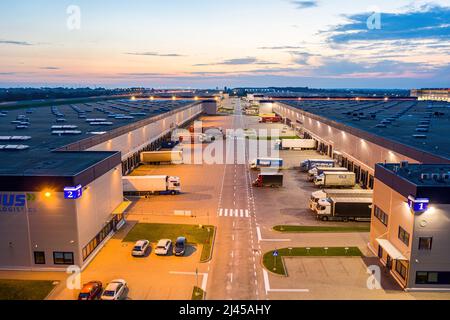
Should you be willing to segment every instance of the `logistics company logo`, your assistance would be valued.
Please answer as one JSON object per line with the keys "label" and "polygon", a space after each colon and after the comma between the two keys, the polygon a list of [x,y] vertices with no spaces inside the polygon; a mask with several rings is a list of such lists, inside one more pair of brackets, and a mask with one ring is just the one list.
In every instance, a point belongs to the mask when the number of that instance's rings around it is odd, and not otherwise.
{"label": "logistics company logo", "polygon": [[28,213],[36,211],[34,208],[27,208],[27,202],[32,202],[36,201],[36,196],[33,194],[0,194],[0,213],[19,213],[27,211]]}

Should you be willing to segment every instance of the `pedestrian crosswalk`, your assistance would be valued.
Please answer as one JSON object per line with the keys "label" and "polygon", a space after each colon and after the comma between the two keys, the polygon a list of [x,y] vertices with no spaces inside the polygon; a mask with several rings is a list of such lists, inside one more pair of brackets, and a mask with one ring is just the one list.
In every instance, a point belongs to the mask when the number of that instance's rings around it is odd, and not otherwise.
{"label": "pedestrian crosswalk", "polygon": [[219,217],[242,218],[250,218],[250,215],[249,210],[243,209],[228,209],[220,208],[218,213]]}

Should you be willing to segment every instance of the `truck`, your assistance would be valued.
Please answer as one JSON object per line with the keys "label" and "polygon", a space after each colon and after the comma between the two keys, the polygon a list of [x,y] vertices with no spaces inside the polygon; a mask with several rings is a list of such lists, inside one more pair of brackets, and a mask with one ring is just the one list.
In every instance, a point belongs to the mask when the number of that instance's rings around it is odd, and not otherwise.
{"label": "truck", "polygon": [[178,141],[163,141],[161,144],[161,149],[170,150],[168,149],[173,149],[178,145],[179,145],[180,142]]}
{"label": "truck", "polygon": [[317,218],[323,221],[342,221],[346,222],[351,221],[370,221],[373,201],[371,198],[327,198],[319,200],[317,207],[316,214]]}
{"label": "truck", "polygon": [[283,165],[283,159],[279,158],[258,158],[250,162],[250,165],[251,169],[258,170],[262,168],[281,168]]}
{"label": "truck", "polygon": [[262,123],[278,123],[282,122],[282,118],[279,116],[262,116],[259,122]]}
{"label": "truck", "polygon": [[175,151],[171,150],[170,150],[165,151],[142,152],[140,156],[140,162],[143,164],[162,164],[166,163],[171,164],[179,164],[183,162],[183,151],[179,150]]}
{"label": "truck", "polygon": [[310,209],[315,212],[316,211],[319,200],[333,197],[338,198],[349,198],[347,197],[356,198],[373,198],[373,190],[357,189],[326,189],[312,192],[310,199],[309,204]]}
{"label": "truck", "polygon": [[158,176],[129,176],[123,177],[123,188],[125,196],[130,196],[145,197],[156,194],[167,194],[176,195],[181,193],[181,182],[179,177],[173,176],[162,175]]}
{"label": "truck", "polygon": [[313,180],[314,182],[315,177],[320,175],[324,173],[325,172],[344,172],[348,171],[347,168],[337,167],[316,167],[308,171],[308,181],[312,182]]}
{"label": "truck", "polygon": [[300,170],[303,172],[307,172],[315,167],[334,167],[336,163],[334,160],[322,159],[307,159],[309,160],[305,160],[300,163]]}
{"label": "truck", "polygon": [[292,150],[297,149],[299,150],[316,149],[317,145],[317,142],[313,139],[282,139],[277,141],[276,145],[277,145],[278,149],[283,150]]}
{"label": "truck", "polygon": [[314,178],[314,184],[317,186],[331,188],[329,187],[346,188],[353,188],[356,183],[356,174],[352,172],[344,171],[337,172],[324,172],[320,175]]}
{"label": "truck", "polygon": [[256,187],[270,187],[274,188],[283,186],[283,179],[284,177],[282,173],[276,172],[265,172],[259,174],[257,179],[253,182],[253,186]]}

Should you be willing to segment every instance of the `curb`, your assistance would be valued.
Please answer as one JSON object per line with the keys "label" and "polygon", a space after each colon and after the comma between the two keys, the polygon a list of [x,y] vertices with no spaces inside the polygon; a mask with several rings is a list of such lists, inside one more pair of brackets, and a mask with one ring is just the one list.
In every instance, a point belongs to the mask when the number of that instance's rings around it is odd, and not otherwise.
{"label": "curb", "polygon": [[215,240],[217,231],[217,227],[216,226],[212,226],[214,227],[214,233],[212,237],[212,242],[211,247],[210,254],[208,258],[208,259],[199,262],[202,263],[207,263],[211,261],[213,257],[213,254],[215,246]]}

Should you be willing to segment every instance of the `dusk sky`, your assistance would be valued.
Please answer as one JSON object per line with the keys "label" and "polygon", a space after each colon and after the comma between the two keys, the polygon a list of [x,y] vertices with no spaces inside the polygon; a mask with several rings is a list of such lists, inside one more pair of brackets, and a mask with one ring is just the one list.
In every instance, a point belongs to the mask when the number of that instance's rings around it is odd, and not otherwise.
{"label": "dusk sky", "polygon": [[[172,87],[194,88],[252,86],[302,86],[336,88],[387,88],[450,87],[450,0],[422,1],[400,0],[334,0],[302,1],[280,0],[234,0],[222,1],[200,0],[128,0],[63,1],[59,0],[0,0],[0,87],[37,86]],[[80,8],[80,29],[70,29],[66,23],[75,16],[67,13],[67,8],[73,4]],[[381,28],[368,28],[367,19],[380,11]]]}

